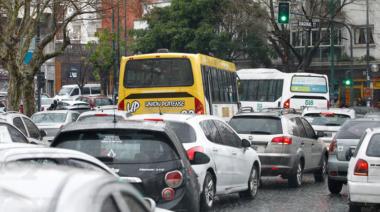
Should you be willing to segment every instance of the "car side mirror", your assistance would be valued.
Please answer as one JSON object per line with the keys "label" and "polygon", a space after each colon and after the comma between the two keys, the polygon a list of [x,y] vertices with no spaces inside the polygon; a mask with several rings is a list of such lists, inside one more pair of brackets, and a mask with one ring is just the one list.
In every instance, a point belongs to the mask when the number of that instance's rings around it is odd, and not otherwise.
{"label": "car side mirror", "polygon": [[242,139],[242,147],[245,148],[251,147],[251,142],[250,142],[246,139]]}
{"label": "car side mirror", "polygon": [[193,160],[190,160],[191,165],[197,165],[206,164],[210,162],[210,160],[209,156],[204,153],[200,152],[196,152],[198,151],[194,152],[194,156]]}
{"label": "car side mirror", "polygon": [[316,135],[317,138],[324,137],[327,135],[323,132],[319,131],[318,131]]}
{"label": "car side mirror", "polygon": [[47,134],[45,130],[41,129],[38,131],[40,132],[41,138],[45,137]]}
{"label": "car side mirror", "polygon": [[147,204],[146,204],[150,212],[154,212],[156,209],[156,203],[153,199],[149,198],[144,198],[144,199]]}
{"label": "car side mirror", "polygon": [[346,151],[345,156],[346,160],[349,161],[352,157],[354,154],[354,150],[351,148],[350,148]]}

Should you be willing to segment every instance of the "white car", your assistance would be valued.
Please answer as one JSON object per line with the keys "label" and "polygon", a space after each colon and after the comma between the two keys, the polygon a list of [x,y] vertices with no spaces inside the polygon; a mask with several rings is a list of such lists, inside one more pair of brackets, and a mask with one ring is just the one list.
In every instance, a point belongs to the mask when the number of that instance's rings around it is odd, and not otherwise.
{"label": "white car", "polygon": [[42,167],[44,168],[25,166],[19,166],[19,167],[0,169],[0,211],[5,212],[109,212],[113,211],[124,212],[167,212],[168,210],[157,208],[155,202],[151,199],[144,199],[139,192],[128,183],[121,182],[115,177],[104,173],[92,171],[84,171],[79,169],[64,167]]}
{"label": "white car", "polygon": [[72,122],[75,122],[79,116],[79,112],[74,111],[70,110],[55,110],[53,111],[48,111],[38,112],[32,115],[31,119],[37,126],[40,130],[44,130],[46,132],[46,136],[42,139],[48,141],[50,141],[51,142],[62,127]]}
{"label": "white car", "polygon": [[380,205],[380,128],[373,129],[369,128],[362,136],[354,154],[352,149],[356,147],[347,150],[346,155],[347,159],[351,158],[349,165],[347,177],[348,177],[348,181],[349,201],[350,211],[360,212],[362,206]]}
{"label": "white car", "polygon": [[151,121],[163,121],[173,130],[187,151],[190,161],[194,156],[194,152],[199,151],[204,153],[209,156],[210,162],[204,165],[191,165],[197,174],[201,192],[201,207],[206,210],[212,208],[215,195],[222,195],[240,191],[240,195],[252,198],[256,196],[260,180],[261,164],[258,156],[255,150],[251,146],[250,142],[245,139],[241,140],[234,130],[224,121],[218,117],[207,115],[166,114],[162,115],[156,114],[148,114],[144,115],[136,115],[129,118],[133,119]]}
{"label": "white car", "polygon": [[78,118],[76,121],[79,122],[90,122],[94,123],[96,122],[113,121],[114,119],[117,121],[123,120],[127,120],[130,115],[126,111],[122,111],[115,109],[113,110],[100,110],[83,112]]}
{"label": "white car", "polygon": [[316,133],[321,136],[319,139],[325,142],[325,143],[328,148],[335,135],[346,120],[350,119],[354,119],[356,116],[355,110],[347,108],[333,108],[325,109],[309,107],[303,110],[302,115],[312,126]]}
{"label": "white car", "polygon": [[[78,85],[76,84],[73,84],[69,85],[63,85],[59,92],[54,98],[56,100],[61,101],[64,99],[74,99],[80,96],[89,95],[100,95],[101,93],[100,88],[100,84],[85,84],[81,92]],[[82,92],[83,90],[83,94]]]}

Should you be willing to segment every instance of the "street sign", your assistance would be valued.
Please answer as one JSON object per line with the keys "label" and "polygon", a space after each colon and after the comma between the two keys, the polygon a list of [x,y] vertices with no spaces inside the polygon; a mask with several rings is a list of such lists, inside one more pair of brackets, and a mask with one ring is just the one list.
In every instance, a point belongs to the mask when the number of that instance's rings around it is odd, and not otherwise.
{"label": "street sign", "polygon": [[318,22],[312,21],[314,22],[306,21],[299,21],[298,24],[299,27],[312,28],[318,28],[319,26],[319,20]]}
{"label": "street sign", "polygon": [[24,64],[29,64],[31,60],[33,55],[33,51],[31,51],[29,50],[26,54],[24,58]]}
{"label": "street sign", "polygon": [[363,96],[366,98],[371,98],[372,96],[372,89],[367,87],[364,88]]}

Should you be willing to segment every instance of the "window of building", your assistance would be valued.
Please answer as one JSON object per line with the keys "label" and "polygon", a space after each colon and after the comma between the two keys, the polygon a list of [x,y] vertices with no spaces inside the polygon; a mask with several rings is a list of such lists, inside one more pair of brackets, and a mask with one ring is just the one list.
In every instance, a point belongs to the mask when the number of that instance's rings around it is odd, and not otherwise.
{"label": "window of building", "polygon": [[[358,26],[354,28],[354,34],[355,44],[366,44],[367,42],[367,30],[366,26]],[[374,44],[373,31],[374,33],[374,27],[372,24],[369,29],[369,42],[370,44]]]}

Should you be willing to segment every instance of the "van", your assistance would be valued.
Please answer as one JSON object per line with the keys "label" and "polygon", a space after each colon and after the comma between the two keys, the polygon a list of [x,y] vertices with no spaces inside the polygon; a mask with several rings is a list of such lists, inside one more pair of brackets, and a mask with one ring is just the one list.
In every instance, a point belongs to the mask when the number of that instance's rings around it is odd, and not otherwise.
{"label": "van", "polygon": [[59,101],[66,100],[72,100],[80,96],[91,96],[100,95],[101,93],[101,91],[100,84],[85,84],[81,92],[78,85],[76,84],[73,84],[69,85],[63,85],[59,92],[54,98],[54,99]]}

